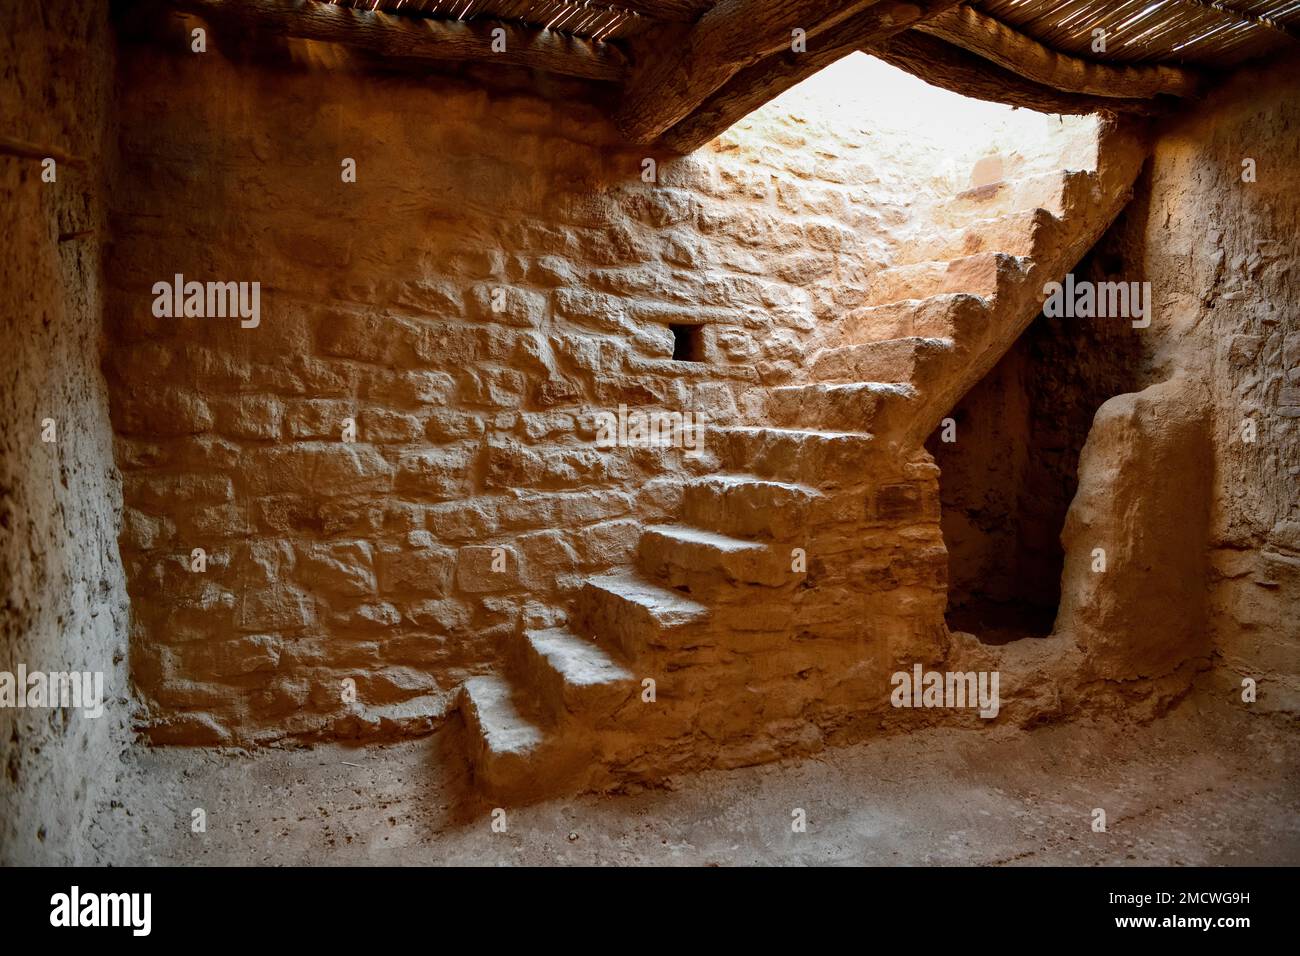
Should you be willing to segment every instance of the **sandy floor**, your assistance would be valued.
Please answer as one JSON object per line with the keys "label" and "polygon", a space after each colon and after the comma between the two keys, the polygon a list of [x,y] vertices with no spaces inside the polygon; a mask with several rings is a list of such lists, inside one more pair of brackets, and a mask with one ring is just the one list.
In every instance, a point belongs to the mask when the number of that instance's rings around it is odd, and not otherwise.
{"label": "sandy floor", "polygon": [[[1075,723],[1026,732],[930,731],[827,752],[819,758],[680,778],[663,790],[613,797],[585,796],[507,811],[505,833],[491,831],[489,809],[464,802],[464,768],[439,758],[439,737],[369,750],[330,746],[249,756],[176,749],[140,752],[120,779],[116,804],[104,807],[90,838],[106,860],[120,864],[1050,864],[1300,864],[1300,748],[1294,726],[1277,717],[1253,717],[1189,701],[1163,720],[1144,727]],[[201,807],[207,812],[207,833],[190,834],[191,810]],[[1092,832],[1092,809],[1107,812],[1108,833]],[[792,833],[793,809],[806,810],[807,832]]]}

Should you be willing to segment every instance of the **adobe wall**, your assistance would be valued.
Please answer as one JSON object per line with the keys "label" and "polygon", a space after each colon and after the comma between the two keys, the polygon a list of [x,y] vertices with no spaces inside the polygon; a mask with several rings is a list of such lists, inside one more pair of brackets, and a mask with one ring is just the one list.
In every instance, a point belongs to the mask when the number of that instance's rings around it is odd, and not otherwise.
{"label": "adobe wall", "polygon": [[[1297,669],[1300,628],[1300,391],[1300,288],[1296,281],[1300,207],[1300,64],[1280,62],[1244,70],[1186,118],[1168,124],[1156,141],[1148,182],[1113,245],[1152,285],[1158,317],[1152,338],[1150,382],[1179,379],[1205,431],[1201,480],[1166,472],[1153,477],[1162,494],[1186,500],[1202,482],[1209,500],[1205,537],[1209,549],[1203,593],[1209,645],[1219,663],[1225,693],[1240,701],[1242,677],[1259,681],[1258,709],[1294,711],[1300,702]],[[1152,425],[1166,435],[1176,431],[1166,417]],[[1243,180],[1247,160],[1253,160],[1253,181]],[[1176,618],[1189,612],[1171,605],[1167,611]]]}
{"label": "adobe wall", "polygon": [[117,541],[121,515],[121,481],[114,467],[107,390],[100,372],[104,164],[113,158],[105,127],[109,121],[112,60],[107,5],[53,0],[36,8],[11,3],[0,7],[0,108],[6,136],[86,160],[84,168],[57,162],[53,182],[43,181],[41,159],[0,154],[0,337],[4,348],[0,377],[0,671],[9,676],[79,672],[101,673],[105,708],[99,718],[70,707],[17,707],[13,694],[30,690],[9,685],[0,712],[0,863],[94,863],[93,841],[85,839],[127,744],[130,700],[127,666],[128,603]]}

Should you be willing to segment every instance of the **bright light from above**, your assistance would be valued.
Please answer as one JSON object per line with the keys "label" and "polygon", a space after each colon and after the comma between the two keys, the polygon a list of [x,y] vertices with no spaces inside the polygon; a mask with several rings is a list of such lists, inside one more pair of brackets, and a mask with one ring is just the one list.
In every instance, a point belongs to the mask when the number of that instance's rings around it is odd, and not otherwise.
{"label": "bright light from above", "polygon": [[722,138],[744,152],[760,152],[793,133],[802,136],[814,151],[818,141],[857,144],[863,148],[863,161],[874,162],[882,178],[911,181],[921,191],[947,191],[983,185],[991,170],[1030,172],[1035,168],[1095,169],[1097,124],[1096,118],[1052,115],[969,98],[928,84],[910,74],[862,53],[854,52],[782,94],[729,130]]}
{"label": "bright light from above", "polygon": [[1035,146],[1053,135],[1053,131],[1068,126],[1095,129],[1095,120],[1088,117],[1061,117],[970,98],[928,84],[906,72],[863,53],[855,53],[840,60],[781,95],[756,114],[786,115],[812,122],[828,122],[836,126],[857,123],[865,130],[901,132],[923,143],[964,153],[981,153],[995,145],[1013,149]]}

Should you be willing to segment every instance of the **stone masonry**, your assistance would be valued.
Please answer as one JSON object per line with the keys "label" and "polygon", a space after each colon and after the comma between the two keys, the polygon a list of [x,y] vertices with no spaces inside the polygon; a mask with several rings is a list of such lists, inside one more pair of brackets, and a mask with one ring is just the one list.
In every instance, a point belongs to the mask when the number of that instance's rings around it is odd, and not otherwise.
{"label": "stone masonry", "polygon": [[[515,729],[545,725],[545,697],[510,677],[533,666],[528,635],[551,634],[551,651],[619,680],[656,681],[658,709],[579,744],[573,764],[630,777],[698,763],[699,735],[715,741],[711,763],[744,763],[813,744],[887,703],[887,673],[901,662],[943,658],[946,572],[934,467],[919,445],[947,408],[997,360],[1033,316],[1043,275],[1066,271],[1119,210],[1135,169],[1125,155],[1113,174],[1092,172],[1097,146],[1072,126],[1031,154],[985,159],[956,156],[957,182],[934,171],[955,159],[904,137],[803,116],[777,102],[702,153],[685,159],[626,147],[577,87],[540,95],[525,76],[447,76],[436,85],[336,71],[325,88],[311,76],[210,55],[123,57],[123,174],[112,189],[106,366],[126,507],[121,545],[133,607],[132,670],[145,706],[138,723],[156,743],[223,744],[422,733],[451,713],[465,684]],[[704,450],[598,446],[599,417],[621,408],[703,416]],[[259,317],[157,315],[157,283],[259,282]],[[657,637],[656,607],[697,633],[686,659]],[[564,677],[542,668],[535,677],[565,700]],[[461,697],[471,727],[484,731],[472,702]]]}

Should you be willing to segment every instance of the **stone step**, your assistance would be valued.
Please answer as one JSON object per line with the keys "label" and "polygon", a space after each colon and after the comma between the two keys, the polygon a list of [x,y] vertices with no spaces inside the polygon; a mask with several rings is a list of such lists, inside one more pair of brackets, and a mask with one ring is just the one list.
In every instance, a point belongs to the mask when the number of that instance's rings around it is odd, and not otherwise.
{"label": "stone step", "polygon": [[620,571],[587,579],[578,594],[576,616],[580,631],[593,638],[611,642],[629,659],[635,660],[649,648],[666,648],[672,645],[674,634],[706,620],[709,615],[709,608],[675,591],[652,582],[632,571]]}
{"label": "stone step", "polygon": [[847,314],[841,322],[835,346],[908,337],[944,338],[956,339],[983,330],[989,321],[992,300],[966,293],[945,293],[921,299],[905,300],[857,309]]}
{"label": "stone step", "polygon": [[721,474],[703,476],[689,480],[684,487],[682,510],[683,519],[693,525],[744,537],[767,537],[790,541],[801,535],[809,525],[813,507],[823,498],[813,487],[777,481],[750,474]]}
{"label": "stone step", "polygon": [[1091,171],[1061,169],[1019,178],[1003,180],[960,192],[947,201],[936,205],[930,210],[928,218],[936,226],[942,228],[961,228],[980,219],[996,218],[1011,213],[1042,209],[1060,219],[1080,201],[1085,201],[1096,187],[1097,174]]}
{"label": "stone step", "polygon": [[997,294],[1003,277],[1025,271],[1028,263],[1017,257],[998,252],[991,252],[949,260],[923,262],[889,268],[880,271],[871,276],[864,301],[864,306],[875,306],[902,301],[923,299],[948,293],[964,293],[989,299]]}
{"label": "stone step", "polygon": [[877,382],[855,382],[851,383],[822,383],[777,387],[768,392],[767,409],[769,417],[778,426],[791,427],[801,426],[849,431],[870,431],[877,434],[887,428],[887,422],[915,398],[915,391],[908,384]]}
{"label": "stone step", "polygon": [[556,720],[572,715],[585,722],[592,722],[607,716],[637,693],[633,674],[599,645],[564,628],[524,631],[519,638],[518,670],[541,702],[543,709]]}
{"label": "stone step", "polygon": [[757,585],[776,587],[792,583],[802,577],[789,571],[790,559],[781,557],[782,550],[765,543],[742,539],[694,527],[679,525],[663,525],[647,528],[640,539],[638,555],[641,568],[650,576],[674,588],[686,587],[696,596],[717,594],[737,585]]}
{"label": "stone step", "polygon": [[894,339],[844,346],[820,352],[814,361],[813,377],[824,382],[845,382],[876,381],[908,383],[918,387],[935,366],[954,355],[954,341],[946,338],[903,337]]}
{"label": "stone step", "polygon": [[[859,483],[866,478],[867,455],[873,450],[872,434],[858,431],[844,432],[780,428],[728,426],[711,428],[712,447],[726,468],[751,472],[782,481],[812,484],[822,487]],[[862,376],[859,380],[870,380],[871,376]]]}
{"label": "stone step", "polygon": [[460,690],[459,707],[466,726],[468,741],[468,754],[476,785],[486,796],[503,796],[527,789],[535,760],[544,742],[543,732],[520,713],[515,704],[510,684],[500,676],[474,676],[465,681]]}
{"label": "stone step", "polygon": [[1050,210],[1038,208],[1029,208],[989,218],[979,218],[962,227],[932,230],[903,244],[890,266],[900,266],[933,261],[946,261],[986,253],[1000,253],[1020,257],[1033,257],[1040,232],[1058,225],[1059,221]]}

